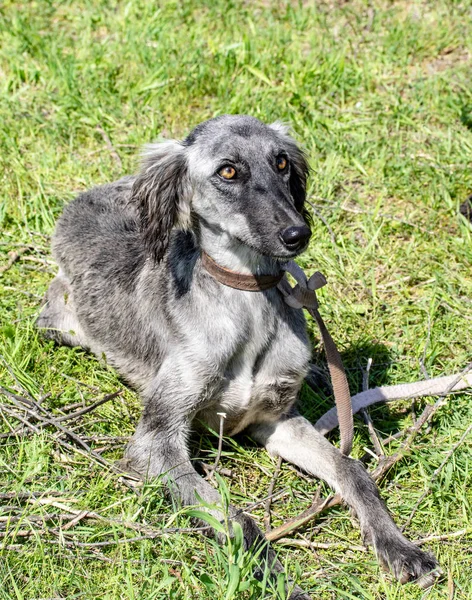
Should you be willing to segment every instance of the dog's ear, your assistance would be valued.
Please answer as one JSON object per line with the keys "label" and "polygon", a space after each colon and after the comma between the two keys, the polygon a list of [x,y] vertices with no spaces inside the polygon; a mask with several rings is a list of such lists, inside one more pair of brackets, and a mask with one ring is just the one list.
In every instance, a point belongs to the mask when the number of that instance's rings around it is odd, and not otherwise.
{"label": "dog's ear", "polygon": [[143,238],[149,253],[158,261],[162,260],[169,243],[172,228],[177,225],[185,229],[190,226],[190,210],[191,188],[188,176],[185,146],[179,142],[172,140],[149,145],[145,148],[141,170],[133,185],[131,201],[137,206]]}
{"label": "dog's ear", "polygon": [[290,191],[292,197],[296,208],[303,216],[306,221],[309,220],[309,214],[304,207],[306,196],[306,189],[307,179],[309,172],[309,167],[306,156],[291,136],[289,126],[279,121],[277,121],[268,126],[277,133],[278,137],[282,139],[284,145],[288,152],[291,168],[289,183]]}

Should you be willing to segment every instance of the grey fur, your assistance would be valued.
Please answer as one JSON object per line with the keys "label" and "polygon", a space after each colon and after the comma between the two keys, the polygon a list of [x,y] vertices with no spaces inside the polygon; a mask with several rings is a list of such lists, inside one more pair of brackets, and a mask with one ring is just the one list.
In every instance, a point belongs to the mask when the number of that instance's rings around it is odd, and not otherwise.
{"label": "grey fur", "polygon": [[[149,476],[163,476],[184,504],[195,504],[198,496],[213,504],[220,500],[214,488],[196,473],[188,453],[187,436],[198,421],[218,429],[218,412],[226,412],[225,435],[231,435],[246,429],[274,455],[279,455],[335,487],[358,514],[364,538],[372,543],[380,560],[391,567],[397,577],[415,579],[425,586],[437,577],[437,562],[405,539],[393,523],[373,483],[360,463],[344,457],[293,408],[302,382],[307,373],[310,350],[303,312],[287,306],[276,289],[253,293],[222,286],[201,268],[200,254],[202,249],[221,265],[245,273],[277,273],[280,261],[289,260],[304,248],[289,249],[281,239],[281,230],[306,224],[304,208],[307,162],[283,124],[267,125],[247,116],[223,116],[200,124],[183,142],[172,141],[148,146],[140,175],[89,190],[66,207],[57,227],[52,248],[61,270],[49,289],[46,302],[37,324],[59,343],[82,346],[105,358],[142,394],[143,413],[127,449],[127,458],[134,468]],[[263,543],[263,536],[249,516],[239,515],[247,546]],[[216,172],[229,163],[239,173],[234,180],[226,181]],[[280,172],[274,162],[280,154],[288,159],[288,166]],[[265,550],[274,571],[282,569],[269,548]],[[309,598],[298,587],[291,598]]]}

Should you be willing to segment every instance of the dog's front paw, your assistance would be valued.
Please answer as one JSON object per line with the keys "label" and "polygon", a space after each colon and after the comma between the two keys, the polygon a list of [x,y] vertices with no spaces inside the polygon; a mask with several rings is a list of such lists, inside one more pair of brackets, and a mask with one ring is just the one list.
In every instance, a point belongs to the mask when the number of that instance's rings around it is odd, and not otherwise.
{"label": "dog's front paw", "polygon": [[401,583],[414,582],[422,588],[425,589],[433,585],[443,572],[433,554],[424,552],[414,544],[410,542],[402,536],[396,538],[380,538],[374,539],[374,545],[376,553],[382,565],[390,570]]}

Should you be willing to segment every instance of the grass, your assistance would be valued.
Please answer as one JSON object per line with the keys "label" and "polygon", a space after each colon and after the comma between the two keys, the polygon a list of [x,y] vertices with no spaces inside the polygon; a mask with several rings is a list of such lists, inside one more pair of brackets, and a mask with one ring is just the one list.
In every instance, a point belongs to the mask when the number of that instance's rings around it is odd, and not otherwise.
{"label": "grass", "polygon": [[[118,459],[139,415],[139,401],[110,368],[78,349],[58,348],[38,338],[33,325],[42,296],[55,270],[49,251],[50,234],[64,205],[78,192],[136,170],[139,147],[161,135],[181,137],[200,121],[222,113],[248,113],[269,122],[278,118],[289,122],[307,150],[312,168],[309,198],[314,206],[314,236],[300,263],[310,271],[320,269],[331,284],[321,292],[322,310],[343,352],[353,391],[358,391],[367,357],[372,357],[371,386],[423,378],[422,363],[430,376],[459,371],[469,360],[472,329],[472,227],[457,211],[472,189],[472,81],[472,4],[468,1],[243,2],[222,0],[159,2],[101,0],[4,2],[0,5],[0,264],[6,265],[13,251],[24,252],[0,277],[0,381],[11,390],[23,388],[36,398],[49,394],[43,403],[58,416],[67,405],[92,400],[122,388],[123,394],[75,423],[81,436],[104,436],[91,445],[111,461]],[[59,446],[52,429],[32,436],[0,437],[0,487],[14,496],[1,500],[0,575],[0,599],[66,598],[237,599],[284,597],[253,579],[251,561],[242,555],[237,537],[222,548],[194,534],[175,534],[142,541],[72,549],[51,542],[63,539],[92,543],[135,537],[129,523],[158,528],[190,525],[189,516],[166,500],[159,482],[147,483],[137,495],[122,485],[114,474],[83,455]],[[345,508],[334,509],[292,536],[329,544],[318,551],[280,545],[276,547],[289,572],[316,598],[409,599],[472,598],[471,437],[465,439],[433,481],[430,476],[459,439],[472,419],[471,393],[451,397],[381,486],[381,491],[398,524],[404,523],[423,490],[430,489],[407,530],[409,538],[466,531],[464,535],[430,543],[427,547],[438,556],[446,576],[428,593],[396,583],[380,571],[371,553],[358,550],[359,535]],[[239,439],[225,443],[221,466],[233,470],[222,491],[241,507],[265,497],[275,464],[264,452]],[[275,489],[289,491],[273,504],[273,525],[304,510],[310,502],[317,483],[301,478],[284,464]],[[372,409],[375,426],[383,435],[394,433],[412,423],[411,402]],[[330,405],[330,400],[303,390],[303,410],[313,420]],[[195,453],[211,462],[215,455],[215,436],[195,440]],[[361,456],[370,442],[365,426],[358,420],[354,456]],[[103,520],[83,519],[66,529],[71,510],[96,511]],[[1,430],[6,433],[19,424],[7,415],[8,398],[1,397]],[[19,492],[41,492],[43,502],[21,500]],[[317,332],[313,329],[315,352],[319,351]],[[417,412],[431,399],[417,402]],[[21,517],[6,524],[8,514]],[[252,512],[262,521],[261,507]]]}

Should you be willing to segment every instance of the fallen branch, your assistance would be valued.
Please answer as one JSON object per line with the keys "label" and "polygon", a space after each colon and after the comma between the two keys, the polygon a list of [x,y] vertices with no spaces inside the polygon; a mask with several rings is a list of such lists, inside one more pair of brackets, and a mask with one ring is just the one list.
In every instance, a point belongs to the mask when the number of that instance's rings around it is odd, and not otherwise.
{"label": "fallen branch", "polygon": [[122,390],[121,390],[107,394],[102,398],[91,405],[87,406],[82,409],[75,412],[64,415],[59,417],[55,417],[56,421],[58,422],[74,420],[94,410],[98,407],[122,394]]}
{"label": "fallen branch", "polygon": [[[380,442],[374,427],[372,419],[366,407],[359,410],[368,428],[369,435],[376,453],[376,456],[378,457],[385,456]],[[363,391],[366,392],[369,388],[369,376],[370,370],[372,363],[372,358],[368,358],[366,369],[363,369]]]}
{"label": "fallen branch", "polygon": [[308,548],[313,550],[326,549],[334,549],[339,548],[339,549],[356,551],[361,552],[365,552],[367,551],[366,547],[359,545],[348,545],[343,542],[331,542],[327,543],[323,542],[315,542],[304,539],[300,539],[282,538],[278,540],[278,544],[297,547]]}
{"label": "fallen branch", "polygon": [[[76,446],[70,444],[59,437],[55,435],[54,439],[57,443],[66,448],[80,453],[121,476],[120,481],[129,488],[135,490],[135,486],[130,483],[127,479],[136,481],[140,481],[140,479],[122,471],[116,465],[112,464],[95,451],[78,435],[71,430],[67,428],[55,417],[51,415],[46,408],[33,399],[21,396],[10,391],[2,386],[0,386],[0,392],[10,399],[16,408],[25,413],[31,418],[29,419],[8,407],[2,406],[2,410],[6,410],[10,416],[18,420],[35,433],[39,433],[39,428],[44,428],[50,425],[59,432],[69,438]],[[31,420],[35,421],[36,425],[31,422]]]}
{"label": "fallen branch", "polygon": [[270,541],[276,541],[288,534],[305,525],[322,512],[327,509],[342,503],[342,497],[338,494],[331,495],[324,499],[315,498],[313,504],[306,510],[296,517],[288,520],[280,526],[271,530],[264,536]]}
{"label": "fallen branch", "polygon": [[[459,391],[467,388],[472,387],[472,374],[468,374],[472,367],[472,362],[458,375],[453,375],[435,378],[423,381],[390,386],[378,387],[364,391],[352,396],[352,410],[354,414],[367,407],[379,402],[388,402],[396,400],[403,400],[426,396],[438,396],[443,397],[454,391]],[[320,418],[315,425],[316,430],[325,435],[338,425],[337,408],[333,407]]]}
{"label": "fallen branch", "polygon": [[[367,550],[366,546],[356,545],[348,545],[343,542],[314,542],[304,538],[300,539],[284,538],[278,539],[278,544],[312,549],[316,550],[323,549],[334,549],[339,548],[345,550],[347,549],[359,552],[366,552]],[[471,533],[472,530],[468,529],[463,529],[458,531],[447,534],[427,536],[413,541],[415,545],[420,546],[433,541],[445,541],[449,539],[460,537]]]}
{"label": "fallen branch", "polygon": [[96,125],[96,129],[100,134],[106,145],[108,150],[120,169],[122,169],[122,162],[120,157],[118,153],[114,147],[108,135],[101,125]]}
{"label": "fallen branch", "polygon": [[278,459],[277,464],[270,482],[268,490],[268,497],[265,503],[265,511],[264,518],[265,530],[268,534],[271,530],[271,509],[272,499],[274,491],[275,483],[280,472],[282,461],[282,459],[279,455]]}
{"label": "fallen branch", "polygon": [[5,265],[0,266],[0,274],[5,272],[9,270],[13,265],[21,256],[28,248],[20,248],[20,249],[8,252],[9,259]]}

